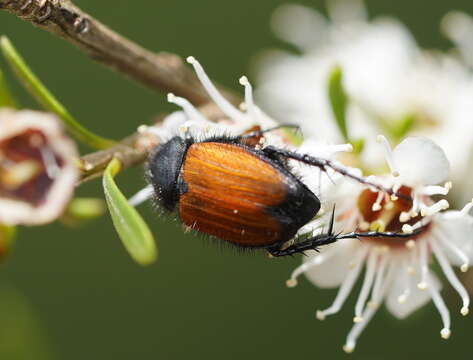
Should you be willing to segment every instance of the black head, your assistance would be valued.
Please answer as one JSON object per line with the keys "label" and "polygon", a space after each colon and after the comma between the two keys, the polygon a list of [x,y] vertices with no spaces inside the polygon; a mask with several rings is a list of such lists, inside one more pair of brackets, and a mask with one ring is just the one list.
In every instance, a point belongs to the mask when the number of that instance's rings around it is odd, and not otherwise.
{"label": "black head", "polygon": [[147,180],[154,188],[157,199],[162,207],[170,211],[173,211],[181,193],[180,187],[178,183],[179,176],[186,152],[191,143],[178,136],[175,136],[163,145],[158,146],[156,150],[152,152],[148,160],[146,174]]}

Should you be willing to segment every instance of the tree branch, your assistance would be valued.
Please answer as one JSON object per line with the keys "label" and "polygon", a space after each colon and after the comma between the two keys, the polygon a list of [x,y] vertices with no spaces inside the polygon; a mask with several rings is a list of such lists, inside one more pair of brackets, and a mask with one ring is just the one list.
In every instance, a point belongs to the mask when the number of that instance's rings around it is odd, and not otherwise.
{"label": "tree branch", "polygon": [[[68,0],[0,0],[0,10],[5,10],[38,27],[62,38],[75,45],[95,60],[124,74],[142,84],[156,90],[167,92],[172,92],[187,99],[197,105],[205,104],[209,99],[207,94],[194,74],[183,62],[179,56],[164,52],[154,53],[121,36],[80,9]],[[239,103],[239,98],[229,91],[221,89],[225,96],[234,103]]]}

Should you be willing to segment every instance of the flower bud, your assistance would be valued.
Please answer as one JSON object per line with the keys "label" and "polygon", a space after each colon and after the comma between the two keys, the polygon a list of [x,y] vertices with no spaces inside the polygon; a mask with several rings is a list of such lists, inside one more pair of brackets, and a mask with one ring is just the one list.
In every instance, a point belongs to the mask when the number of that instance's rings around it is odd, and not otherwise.
{"label": "flower bud", "polygon": [[37,225],[50,222],[57,218],[62,212],[72,195],[78,175],[78,170],[74,162],[78,154],[74,143],[64,135],[62,127],[59,121],[54,115],[30,110],[15,111],[10,109],[2,109],[0,113],[0,223],[7,225],[23,224],[28,225]]}

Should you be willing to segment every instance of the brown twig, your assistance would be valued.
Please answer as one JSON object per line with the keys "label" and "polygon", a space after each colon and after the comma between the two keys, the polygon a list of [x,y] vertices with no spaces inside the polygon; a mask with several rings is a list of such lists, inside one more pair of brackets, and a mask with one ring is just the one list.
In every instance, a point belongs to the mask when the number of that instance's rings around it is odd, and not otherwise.
{"label": "brown twig", "polygon": [[[147,50],[118,34],[88,14],[84,12],[68,0],[0,0],[0,10],[5,10],[27,21],[38,27],[62,38],[75,45],[95,60],[122,73],[144,85],[156,90],[167,92],[172,92],[187,99],[197,105],[202,105],[209,101],[208,96],[192,71],[183,62],[179,56],[164,52],[154,53]],[[221,90],[230,101],[237,103],[240,99],[226,89]]]}

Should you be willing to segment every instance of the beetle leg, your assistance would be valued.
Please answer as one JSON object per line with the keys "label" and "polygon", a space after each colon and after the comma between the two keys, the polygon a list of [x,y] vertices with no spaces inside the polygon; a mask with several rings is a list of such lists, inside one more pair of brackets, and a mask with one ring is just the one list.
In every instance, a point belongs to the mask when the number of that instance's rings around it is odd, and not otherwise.
{"label": "beetle leg", "polygon": [[421,227],[417,229],[416,229],[412,232],[407,233],[403,232],[379,232],[375,231],[367,232],[353,232],[344,234],[340,234],[337,238],[337,240],[342,239],[348,238],[365,237],[372,237],[377,238],[375,237],[400,238],[406,238],[414,236],[422,232],[425,228],[426,227]]}
{"label": "beetle leg", "polygon": [[423,227],[415,230],[411,233],[387,232],[378,232],[374,231],[370,232],[353,232],[342,234],[334,234],[330,233],[324,234],[320,234],[304,241],[293,245],[285,249],[277,248],[269,248],[267,249],[270,254],[277,257],[292,255],[298,253],[303,253],[308,250],[313,250],[318,251],[319,247],[333,243],[339,240],[351,238],[370,237],[404,238],[411,237],[423,231]]}
{"label": "beetle leg", "polygon": [[334,162],[328,159],[316,157],[306,154],[302,154],[289,150],[279,148],[272,146],[267,146],[261,150],[268,156],[271,157],[278,156],[298,161],[305,164],[317,167],[322,171],[326,172],[327,168],[329,168],[342,175],[383,192],[403,198],[407,200],[413,200],[408,195],[395,192],[390,188],[385,188],[384,186],[368,181],[365,177],[354,174],[348,171],[345,167],[338,165]]}
{"label": "beetle leg", "polygon": [[299,253],[303,253],[308,250],[313,250],[318,251],[319,247],[333,243],[338,240],[338,235],[330,234],[320,234],[304,241],[290,246],[284,249],[274,247],[272,248],[268,248],[267,251],[273,256],[278,257],[292,255]]}

